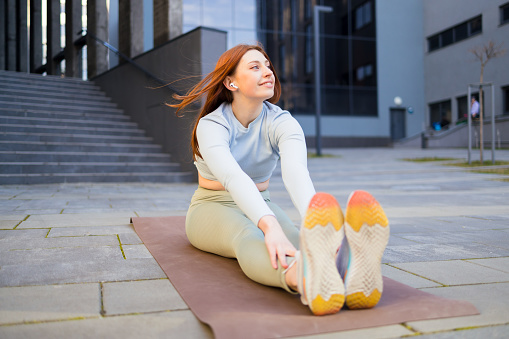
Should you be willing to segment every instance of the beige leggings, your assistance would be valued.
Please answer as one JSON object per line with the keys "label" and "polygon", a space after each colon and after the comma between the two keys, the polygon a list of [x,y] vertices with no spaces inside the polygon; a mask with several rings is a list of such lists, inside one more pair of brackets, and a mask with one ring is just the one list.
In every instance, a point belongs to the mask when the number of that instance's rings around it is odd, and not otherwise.
{"label": "beige leggings", "polygon": [[[283,288],[289,292],[294,293],[286,284],[284,274],[284,269],[280,264],[277,270],[272,267],[264,239],[264,234],[237,206],[228,192],[224,191],[214,191],[199,187],[193,195],[186,219],[186,234],[192,245],[201,250],[230,258],[236,258],[242,270],[250,279],[265,285]],[[299,230],[282,210],[275,204],[270,201],[270,193],[264,190],[261,194],[269,207],[274,213],[289,241],[297,248],[299,243]],[[287,257],[288,263],[292,262],[294,258]]]}

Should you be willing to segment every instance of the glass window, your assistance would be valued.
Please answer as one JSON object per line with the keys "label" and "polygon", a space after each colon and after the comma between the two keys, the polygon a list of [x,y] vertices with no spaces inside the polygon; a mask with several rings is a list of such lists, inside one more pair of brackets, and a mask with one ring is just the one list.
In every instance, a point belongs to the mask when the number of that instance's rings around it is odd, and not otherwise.
{"label": "glass window", "polygon": [[234,0],[234,22],[235,28],[255,29],[256,15],[256,5],[255,0]]}
{"label": "glass window", "polygon": [[203,2],[203,25],[205,26],[221,28],[229,28],[233,26],[232,18],[233,16],[233,10],[232,0],[208,0]]}
{"label": "glass window", "polygon": [[193,29],[196,27],[201,25],[201,9],[200,0],[184,0],[183,3],[183,25],[188,27],[188,31]]}
{"label": "glass window", "polygon": [[472,35],[483,32],[482,31],[482,17],[480,16],[478,17],[473,19],[469,22],[470,24],[470,35]]}
{"label": "glass window", "polygon": [[453,43],[454,42],[453,35],[453,31],[454,30],[450,29],[441,34],[441,47],[444,47]]}
{"label": "glass window", "polygon": [[467,38],[468,36],[468,24],[466,23],[462,23],[464,24],[459,25],[454,28],[454,39],[455,41],[459,41]]}
{"label": "glass window", "polygon": [[444,101],[432,104],[429,105],[430,113],[430,123],[431,127],[439,125],[445,120],[451,121],[451,100]]}
{"label": "glass window", "polygon": [[436,35],[429,38],[428,39],[428,48],[430,52],[439,48],[440,48],[440,36],[438,35]]}
{"label": "glass window", "polygon": [[503,114],[505,115],[509,115],[509,86],[507,86],[502,88],[503,94]]}
{"label": "glass window", "polygon": [[371,6],[371,2],[369,1],[356,8],[355,13],[355,21],[354,26],[356,31],[367,25],[371,23],[372,19]]}
{"label": "glass window", "polygon": [[501,6],[500,9],[500,23],[501,25],[507,23],[509,23],[509,3],[506,4]]}

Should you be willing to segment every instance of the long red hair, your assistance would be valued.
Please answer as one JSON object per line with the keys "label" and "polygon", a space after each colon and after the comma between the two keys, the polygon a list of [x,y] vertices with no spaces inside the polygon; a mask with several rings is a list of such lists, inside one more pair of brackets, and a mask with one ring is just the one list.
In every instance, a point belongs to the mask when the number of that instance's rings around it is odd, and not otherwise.
{"label": "long red hair", "polygon": [[199,100],[205,94],[207,94],[206,100],[195,122],[191,139],[191,145],[194,159],[201,156],[196,135],[197,126],[200,119],[215,110],[224,102],[232,103],[233,99],[232,93],[224,86],[223,82],[227,76],[232,76],[244,54],[250,50],[256,50],[263,54],[268,61],[273,72],[275,80],[273,97],[267,100],[271,103],[277,103],[281,94],[281,84],[275,72],[271,61],[266,53],[260,45],[239,44],[223,53],[218,60],[214,70],[203,78],[200,82],[191,89],[183,96],[175,94],[172,97],[181,102],[177,104],[166,104],[177,109],[175,114],[179,117],[179,111]]}

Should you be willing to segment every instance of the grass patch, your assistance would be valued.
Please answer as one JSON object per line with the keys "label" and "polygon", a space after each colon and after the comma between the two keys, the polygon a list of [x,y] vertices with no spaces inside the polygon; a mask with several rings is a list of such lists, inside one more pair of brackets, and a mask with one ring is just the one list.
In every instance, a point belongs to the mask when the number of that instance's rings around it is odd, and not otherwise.
{"label": "grass patch", "polygon": [[325,154],[320,155],[320,156],[315,153],[309,153],[307,154],[308,158],[340,158],[340,156],[339,155]]}
{"label": "grass patch", "polygon": [[421,158],[406,158],[402,159],[405,161],[416,162],[428,162],[447,161],[455,161],[459,159],[455,158],[449,158],[431,157],[425,157]]}
{"label": "grass patch", "polygon": [[489,166],[494,166],[509,165],[509,161],[495,161],[494,165],[491,160],[485,160],[482,165],[480,161],[472,161],[470,165],[466,162],[457,163],[453,164],[448,164],[452,166],[466,167],[470,167]]}

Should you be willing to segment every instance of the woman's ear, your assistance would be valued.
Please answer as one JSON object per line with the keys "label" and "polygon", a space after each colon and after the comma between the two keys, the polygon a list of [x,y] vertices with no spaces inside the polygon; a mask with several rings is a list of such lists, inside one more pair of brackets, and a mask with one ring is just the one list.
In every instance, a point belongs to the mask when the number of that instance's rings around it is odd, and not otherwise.
{"label": "woman's ear", "polygon": [[231,91],[234,91],[239,88],[235,85],[233,78],[228,77],[227,76],[223,82],[223,83],[226,88]]}

